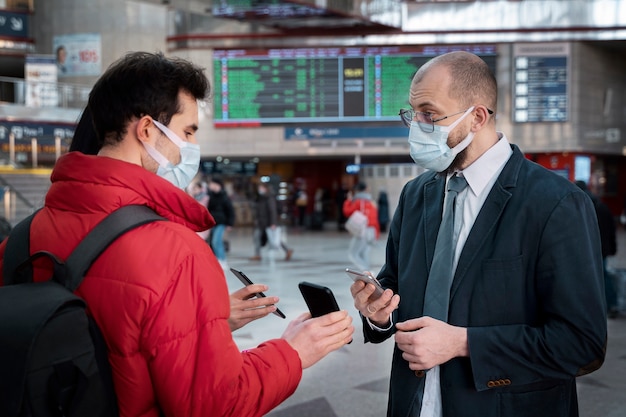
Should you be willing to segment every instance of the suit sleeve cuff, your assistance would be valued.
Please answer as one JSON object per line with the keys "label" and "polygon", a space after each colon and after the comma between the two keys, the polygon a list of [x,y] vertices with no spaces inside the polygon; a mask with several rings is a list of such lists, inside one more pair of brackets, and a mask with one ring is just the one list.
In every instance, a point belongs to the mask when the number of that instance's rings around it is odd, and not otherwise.
{"label": "suit sleeve cuff", "polygon": [[382,328],[377,326],[370,321],[369,318],[365,317],[366,320],[370,328],[370,329],[381,332],[386,332],[392,329],[393,325],[394,325],[393,321],[393,317],[391,314],[389,319],[390,323],[386,328]]}

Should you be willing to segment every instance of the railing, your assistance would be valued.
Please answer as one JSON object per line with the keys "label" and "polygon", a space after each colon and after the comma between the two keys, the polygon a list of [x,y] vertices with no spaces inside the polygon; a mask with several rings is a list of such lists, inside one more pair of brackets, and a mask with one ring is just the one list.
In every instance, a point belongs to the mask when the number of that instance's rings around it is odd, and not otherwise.
{"label": "railing", "polygon": [[15,192],[11,190],[10,186],[4,185],[0,190],[2,194],[2,203],[0,211],[0,215],[5,219],[11,223],[11,220],[16,218],[17,206],[17,198],[15,198]]}
{"label": "railing", "polygon": [[11,186],[0,176],[0,193],[2,204],[0,204],[0,216],[9,221],[9,223],[14,224],[29,214],[35,211],[37,207],[20,193],[21,192]]}
{"label": "railing", "polygon": [[91,87],[83,85],[53,82],[31,81],[27,81],[23,79],[10,77],[0,77],[0,102],[35,107],[49,107],[76,108],[83,109],[86,105]]}
{"label": "railing", "polygon": [[69,141],[73,135],[76,121],[87,104],[91,86],[52,82],[28,81],[18,78],[0,77],[0,105],[2,116],[0,120],[0,150],[7,155],[0,155],[11,164],[20,164],[34,168],[52,165],[63,152],[67,151]]}

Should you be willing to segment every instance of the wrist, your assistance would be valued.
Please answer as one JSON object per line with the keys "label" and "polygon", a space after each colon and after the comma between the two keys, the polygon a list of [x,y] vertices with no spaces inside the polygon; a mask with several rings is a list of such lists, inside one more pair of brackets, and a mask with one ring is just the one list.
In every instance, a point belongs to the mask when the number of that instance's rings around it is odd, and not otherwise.
{"label": "wrist", "polygon": [[469,351],[467,333],[467,328],[462,327],[458,327],[457,330],[457,357],[469,357]]}
{"label": "wrist", "polygon": [[374,330],[382,332],[388,331],[393,327],[393,323],[391,315],[390,315],[388,320],[387,321],[383,323],[375,322],[369,318],[365,317],[368,324],[372,330]]}

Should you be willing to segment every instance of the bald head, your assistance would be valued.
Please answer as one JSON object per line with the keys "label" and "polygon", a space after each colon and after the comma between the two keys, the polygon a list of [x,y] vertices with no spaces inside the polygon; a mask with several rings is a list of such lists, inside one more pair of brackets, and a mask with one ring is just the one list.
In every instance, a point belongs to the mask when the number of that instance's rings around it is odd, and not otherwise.
{"label": "bald head", "polygon": [[447,71],[450,76],[450,83],[448,87],[448,96],[466,107],[480,103],[495,111],[497,107],[497,84],[494,76],[485,61],[471,53],[463,51],[455,51],[435,57],[422,66],[415,75],[412,81],[412,87],[421,82],[426,74],[432,71]]}

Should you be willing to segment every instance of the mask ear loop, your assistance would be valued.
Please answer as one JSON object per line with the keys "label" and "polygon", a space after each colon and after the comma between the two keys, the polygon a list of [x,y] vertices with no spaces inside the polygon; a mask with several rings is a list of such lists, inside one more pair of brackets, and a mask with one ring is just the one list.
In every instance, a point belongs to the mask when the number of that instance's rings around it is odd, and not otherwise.
{"label": "mask ear loop", "polygon": [[[172,165],[170,161],[152,146],[148,143],[142,142],[143,146],[151,157],[158,163],[161,168],[166,168]],[[152,120],[156,127],[168,137],[179,149],[181,148],[180,143],[182,142],[179,137],[168,128],[156,120],[152,119]]]}
{"label": "mask ear loop", "polygon": [[[474,137],[474,133],[470,131],[468,135],[460,142],[453,148],[450,149],[455,157],[458,154],[468,147]],[[452,125],[456,125],[462,121],[476,106],[472,106],[464,113],[462,117],[458,120]]]}
{"label": "mask ear loop", "polygon": [[468,110],[466,110],[464,114],[456,121],[450,125],[448,126],[441,126],[440,129],[441,130],[448,133],[452,130],[470,113],[474,110],[475,106],[471,106]]}
{"label": "mask ear loop", "polygon": [[158,163],[160,167],[165,168],[173,164],[166,158],[152,146],[144,142],[142,142],[143,145],[146,150],[151,157]]}
{"label": "mask ear loop", "polygon": [[153,123],[175,144],[180,148],[184,147],[186,143],[181,139],[179,138],[177,134],[176,134],[167,127],[159,122],[153,119],[152,118]]}

